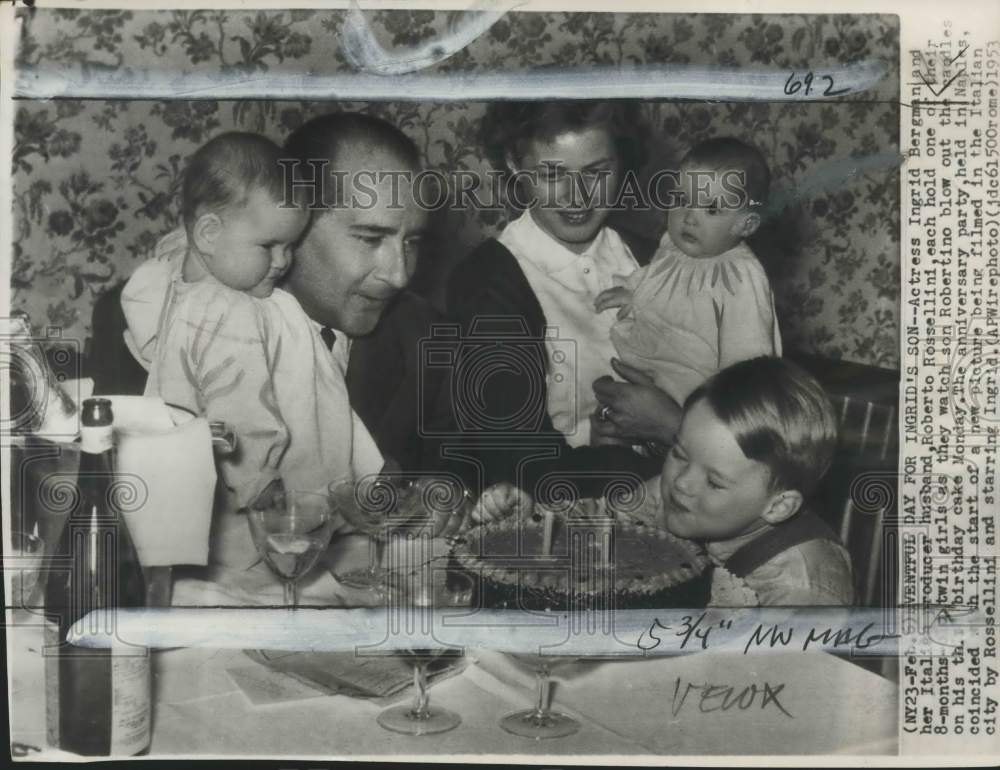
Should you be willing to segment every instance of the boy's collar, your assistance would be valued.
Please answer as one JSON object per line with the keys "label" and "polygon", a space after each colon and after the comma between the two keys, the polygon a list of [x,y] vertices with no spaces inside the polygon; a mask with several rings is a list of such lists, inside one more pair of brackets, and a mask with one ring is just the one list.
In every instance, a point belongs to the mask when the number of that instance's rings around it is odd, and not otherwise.
{"label": "boy's collar", "polygon": [[708,556],[717,564],[723,564],[742,547],[775,528],[762,520],[760,526],[750,531],[727,540],[711,541],[706,541],[705,546]]}

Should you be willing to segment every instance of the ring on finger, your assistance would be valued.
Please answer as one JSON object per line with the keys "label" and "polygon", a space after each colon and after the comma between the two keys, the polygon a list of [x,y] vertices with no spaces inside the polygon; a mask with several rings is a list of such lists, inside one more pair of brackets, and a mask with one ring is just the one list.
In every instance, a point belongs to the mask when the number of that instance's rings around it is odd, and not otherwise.
{"label": "ring on finger", "polygon": [[611,409],[610,405],[603,405],[600,410],[598,416],[600,421],[606,422],[610,419]]}

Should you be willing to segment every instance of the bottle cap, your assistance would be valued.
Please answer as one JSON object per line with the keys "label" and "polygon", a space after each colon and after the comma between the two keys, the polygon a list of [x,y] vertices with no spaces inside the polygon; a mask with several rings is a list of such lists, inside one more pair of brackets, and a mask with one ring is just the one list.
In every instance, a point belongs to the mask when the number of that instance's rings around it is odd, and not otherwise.
{"label": "bottle cap", "polygon": [[84,400],[81,418],[83,427],[101,427],[113,425],[113,417],[110,400],[105,398],[88,398]]}

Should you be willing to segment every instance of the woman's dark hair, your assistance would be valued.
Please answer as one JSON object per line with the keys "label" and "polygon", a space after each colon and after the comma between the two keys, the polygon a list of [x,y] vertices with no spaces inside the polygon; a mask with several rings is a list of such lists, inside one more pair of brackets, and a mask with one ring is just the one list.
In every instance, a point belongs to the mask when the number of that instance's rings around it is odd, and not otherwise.
{"label": "woman's dark hair", "polygon": [[481,124],[480,139],[489,160],[496,169],[505,169],[508,154],[518,161],[522,160],[531,141],[550,141],[557,136],[568,131],[578,131],[596,127],[606,127],[614,143],[624,170],[638,171],[646,159],[646,131],[640,103],[633,101],[604,100],[600,101],[504,102],[492,102],[487,109]]}

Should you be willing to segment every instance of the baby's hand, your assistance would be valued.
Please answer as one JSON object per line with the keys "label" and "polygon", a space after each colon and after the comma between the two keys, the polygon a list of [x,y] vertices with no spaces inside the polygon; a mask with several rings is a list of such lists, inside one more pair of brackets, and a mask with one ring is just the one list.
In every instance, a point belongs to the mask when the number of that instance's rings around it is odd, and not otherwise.
{"label": "baby's hand", "polygon": [[470,514],[470,519],[475,523],[479,524],[486,523],[507,517],[520,511],[523,516],[530,516],[533,508],[534,503],[532,497],[510,482],[500,482],[484,490]]}
{"label": "baby's hand", "polygon": [[617,316],[619,319],[624,318],[631,308],[634,294],[623,286],[615,286],[600,293],[595,300],[595,308],[598,313],[611,308],[620,308]]}

